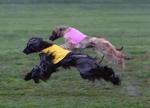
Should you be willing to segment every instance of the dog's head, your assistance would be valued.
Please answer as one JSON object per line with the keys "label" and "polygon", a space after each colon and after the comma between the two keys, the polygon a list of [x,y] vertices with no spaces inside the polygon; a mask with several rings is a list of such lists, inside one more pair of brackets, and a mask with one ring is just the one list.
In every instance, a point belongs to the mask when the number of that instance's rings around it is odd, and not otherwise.
{"label": "dog's head", "polygon": [[116,75],[115,74],[115,73],[112,68],[106,67],[108,66],[104,66],[104,72],[102,76],[103,76],[104,80],[109,81],[115,85],[120,85],[121,83],[120,78]]}
{"label": "dog's head", "polygon": [[64,36],[64,32],[70,27],[64,26],[59,26],[55,28],[54,29],[52,32],[51,36],[48,38],[52,41],[53,41]]}
{"label": "dog's head", "polygon": [[43,39],[41,38],[36,37],[32,37],[32,39],[31,37],[27,43],[27,46],[26,47],[23,51],[23,53],[28,54],[41,51],[41,47],[43,42]]}
{"label": "dog's head", "polygon": [[27,54],[39,52],[45,48],[53,44],[51,43],[49,43],[45,41],[41,38],[37,37],[32,37],[32,39],[31,37],[27,43],[27,46],[26,47],[23,51],[23,53]]}

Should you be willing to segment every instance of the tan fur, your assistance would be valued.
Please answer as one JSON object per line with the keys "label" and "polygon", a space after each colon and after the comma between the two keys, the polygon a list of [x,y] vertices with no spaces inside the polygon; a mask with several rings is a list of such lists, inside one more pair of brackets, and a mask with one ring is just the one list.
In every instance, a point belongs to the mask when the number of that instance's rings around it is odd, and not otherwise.
{"label": "tan fur", "polygon": [[109,61],[113,62],[115,65],[116,63],[116,65],[119,69],[124,70],[125,66],[124,56],[122,52],[117,50],[116,49],[109,41],[103,38],[89,38],[88,41],[89,41],[88,44],[91,43],[89,44],[93,44],[94,47],[97,52],[104,54],[105,58]]}
{"label": "tan fur", "polygon": [[56,34],[60,36],[61,37],[63,37],[64,33],[69,27],[70,26],[65,26],[61,25],[63,26],[58,26],[53,29],[52,34],[55,35]]}
{"label": "tan fur", "polygon": [[[112,62],[117,65],[115,66],[117,67],[121,70],[124,70],[125,66],[125,62],[123,53],[115,48],[109,41],[104,38],[91,37],[87,37],[86,39],[79,44],[77,45],[75,45],[71,43],[67,40],[64,41],[66,42],[62,45],[61,46],[66,49],[71,50],[75,49],[76,48],[86,48],[86,47],[91,45],[92,46],[94,47],[95,51],[99,54],[103,54],[107,60]],[[53,33],[57,33],[57,35],[60,35],[58,36],[63,37],[65,32],[66,32],[69,27],[67,26],[60,26],[56,27],[53,31]]]}

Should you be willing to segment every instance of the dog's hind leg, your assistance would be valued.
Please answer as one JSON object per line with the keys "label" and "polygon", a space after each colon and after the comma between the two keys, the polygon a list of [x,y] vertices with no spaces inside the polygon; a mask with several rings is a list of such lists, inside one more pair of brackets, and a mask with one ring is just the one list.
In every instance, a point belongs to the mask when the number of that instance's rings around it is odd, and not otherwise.
{"label": "dog's hind leg", "polygon": [[81,76],[83,79],[87,79],[91,81],[93,81],[103,79],[106,81],[108,81],[114,84],[114,85],[118,85],[120,84],[120,80],[118,76],[116,76],[112,68],[106,67],[108,66],[103,66],[97,63],[97,61],[95,61],[95,59],[88,56],[87,57],[81,58],[77,60],[77,62],[76,66],[79,71]]}

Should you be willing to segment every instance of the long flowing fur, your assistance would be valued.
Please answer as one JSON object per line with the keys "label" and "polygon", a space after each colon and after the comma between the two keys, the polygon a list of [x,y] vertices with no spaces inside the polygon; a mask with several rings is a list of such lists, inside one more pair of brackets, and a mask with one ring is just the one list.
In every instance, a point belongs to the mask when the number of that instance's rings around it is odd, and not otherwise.
{"label": "long flowing fur", "polygon": [[[32,70],[25,76],[25,80],[27,81],[33,79],[35,83],[38,83],[40,79],[41,80],[45,81],[50,78],[51,74],[57,71],[59,67],[67,68],[74,67],[79,71],[81,76],[83,79],[87,79],[91,81],[100,80],[98,79],[103,79],[112,83],[115,85],[119,85],[120,84],[120,80],[119,78],[115,73],[112,68],[107,67],[100,64],[96,61],[96,59],[84,54],[72,52],[69,52],[62,60],[56,64],[53,63],[54,55],[50,53],[40,53],[40,62],[38,65],[34,66]],[[31,38],[28,42],[26,47],[23,51],[25,54],[29,54],[39,52],[44,49],[52,45],[52,43],[49,44],[49,43],[45,41],[40,38]]]}
{"label": "long flowing fur", "polygon": [[[93,47],[97,53],[101,53],[104,54],[105,58],[109,61],[113,62],[119,69],[124,70],[125,68],[125,61],[123,53],[115,48],[110,42],[103,38],[90,38],[86,41],[90,41],[88,43],[88,45],[94,46]],[[83,43],[85,42],[81,43],[81,44],[85,44]]]}
{"label": "long flowing fur", "polygon": [[58,67],[54,65],[52,61],[54,57],[51,55],[46,55],[42,53],[39,54],[40,58],[40,63],[34,66],[32,70],[30,71],[32,72],[27,73],[27,74],[24,79],[27,81],[33,79],[35,83],[39,83],[39,80],[41,80],[45,81],[49,79],[52,73],[56,72],[57,71],[56,67]]}
{"label": "long flowing fur", "polygon": [[56,27],[53,31],[51,37],[50,35],[50,40],[54,41],[55,40],[62,37],[65,39],[65,43],[61,45],[64,48],[70,50],[78,49],[79,48],[84,48],[82,49],[89,47],[89,46],[93,47],[98,54],[103,54],[105,56],[106,60],[110,61],[115,64],[118,69],[123,70],[125,69],[125,58],[124,54],[120,51],[122,49],[118,49],[107,40],[103,38],[93,37],[89,37],[89,36],[82,41],[78,44],[76,44],[72,43],[72,40],[68,38],[66,40],[65,36],[65,32],[67,32],[70,27],[66,26],[60,26]]}

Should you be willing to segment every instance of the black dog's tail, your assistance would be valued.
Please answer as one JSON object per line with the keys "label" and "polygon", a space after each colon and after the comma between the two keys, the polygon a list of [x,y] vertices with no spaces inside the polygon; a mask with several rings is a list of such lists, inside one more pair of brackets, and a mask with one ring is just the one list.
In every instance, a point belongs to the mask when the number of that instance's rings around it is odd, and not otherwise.
{"label": "black dog's tail", "polygon": [[95,59],[88,56],[86,57],[83,58],[83,57],[77,60],[76,65],[77,69],[79,70],[80,74],[83,79],[87,79],[94,82],[96,80],[105,79],[103,80],[108,81],[114,84],[114,85],[118,85],[120,84],[120,80],[118,76],[116,75],[115,74],[115,73],[112,68],[105,66],[99,64]]}
{"label": "black dog's tail", "polygon": [[88,79],[90,81],[95,82],[95,80],[98,80],[103,79],[108,82],[110,82],[115,85],[120,85],[121,83],[120,78],[116,75],[115,74],[112,69],[106,66],[102,67],[101,65],[101,67],[94,69],[89,72],[84,73],[80,73],[81,77],[84,79]]}
{"label": "black dog's tail", "polygon": [[105,81],[108,81],[114,84],[115,85],[120,85],[121,83],[120,79],[115,73],[112,68],[105,66],[103,66],[99,67],[101,71],[101,67],[103,71],[100,72],[102,72],[101,75]]}

